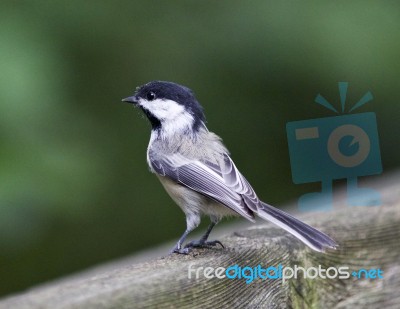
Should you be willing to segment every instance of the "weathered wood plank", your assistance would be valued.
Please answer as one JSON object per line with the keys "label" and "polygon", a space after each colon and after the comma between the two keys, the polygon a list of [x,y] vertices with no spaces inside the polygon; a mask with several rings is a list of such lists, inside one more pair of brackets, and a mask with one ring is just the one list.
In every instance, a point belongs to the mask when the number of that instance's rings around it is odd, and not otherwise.
{"label": "weathered wood plank", "polygon": [[[400,184],[386,186],[384,193],[384,205],[377,207],[344,207],[338,211],[316,214],[307,222],[331,235],[340,245],[340,249],[323,254],[312,251],[286,232],[270,224],[259,225],[232,233],[220,239],[227,248],[200,249],[187,256],[173,255],[134,265],[124,265],[89,276],[84,276],[36,288],[21,294],[0,301],[0,308],[181,308],[291,308],[400,308]],[[282,284],[281,280],[268,279],[264,280],[258,279],[247,285],[245,280],[195,278],[188,279],[188,268],[228,266],[236,264],[243,266],[255,266],[259,264],[265,267],[272,265],[315,267],[321,266],[325,268],[347,266],[352,270],[378,268],[383,269],[383,279],[357,279],[353,277],[346,279],[292,279]]]}

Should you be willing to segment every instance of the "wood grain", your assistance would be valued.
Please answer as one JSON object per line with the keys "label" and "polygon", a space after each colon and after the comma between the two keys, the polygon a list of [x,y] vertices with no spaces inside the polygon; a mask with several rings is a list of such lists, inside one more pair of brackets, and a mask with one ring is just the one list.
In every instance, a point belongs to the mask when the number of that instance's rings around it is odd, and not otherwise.
{"label": "wood grain", "polygon": [[[340,245],[339,250],[331,250],[324,254],[310,250],[289,234],[269,223],[234,232],[220,239],[226,248],[199,249],[188,255],[171,255],[154,259],[143,263],[126,265],[116,264],[114,268],[38,287],[21,294],[9,297],[0,301],[0,308],[153,308],[386,308],[400,308],[400,184],[385,185],[384,194],[384,205],[372,207],[344,207],[340,210],[312,215],[307,222],[332,236]],[[321,266],[325,268],[347,266],[352,270],[378,268],[383,269],[383,279],[357,279],[352,276],[348,279],[306,279],[302,277],[284,282],[272,279],[266,280],[258,279],[248,285],[244,280],[194,278],[188,279],[188,267],[226,267],[237,264],[243,266],[255,266],[259,264],[265,267],[272,265],[315,267]]]}

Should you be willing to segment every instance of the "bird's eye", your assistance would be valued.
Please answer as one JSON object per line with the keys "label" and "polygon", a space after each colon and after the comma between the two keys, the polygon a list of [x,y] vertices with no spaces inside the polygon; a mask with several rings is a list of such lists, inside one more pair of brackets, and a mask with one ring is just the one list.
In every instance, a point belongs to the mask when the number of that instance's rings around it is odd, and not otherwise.
{"label": "bird's eye", "polygon": [[147,100],[149,101],[153,101],[156,97],[156,94],[153,92],[148,92],[146,98],[147,96]]}

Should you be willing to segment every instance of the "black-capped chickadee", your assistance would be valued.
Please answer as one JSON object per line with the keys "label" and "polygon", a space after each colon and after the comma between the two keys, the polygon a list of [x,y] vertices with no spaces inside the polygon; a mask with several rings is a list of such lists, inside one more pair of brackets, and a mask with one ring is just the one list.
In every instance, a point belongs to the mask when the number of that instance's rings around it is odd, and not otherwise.
{"label": "black-capped chickadee", "polygon": [[[190,89],[172,82],[158,81],[153,81],[137,88],[134,95],[122,100],[133,104],[141,109],[150,121],[152,128],[150,140],[147,151],[147,161],[151,171],[155,173],[170,196],[181,208],[186,216],[187,228],[171,252],[187,254],[192,247],[202,247],[222,244],[218,241],[208,241],[208,237],[212,229],[224,216],[239,215],[253,222],[255,215],[272,222],[291,233],[311,248],[322,253],[327,248],[334,248],[338,246],[335,241],[325,234],[282,211],[260,201],[250,184],[236,167],[220,137],[208,130],[205,124],[205,116],[201,106]],[[211,223],[206,232],[199,241],[192,241],[183,248],[183,243],[188,234],[199,225],[202,214],[210,217]]]}

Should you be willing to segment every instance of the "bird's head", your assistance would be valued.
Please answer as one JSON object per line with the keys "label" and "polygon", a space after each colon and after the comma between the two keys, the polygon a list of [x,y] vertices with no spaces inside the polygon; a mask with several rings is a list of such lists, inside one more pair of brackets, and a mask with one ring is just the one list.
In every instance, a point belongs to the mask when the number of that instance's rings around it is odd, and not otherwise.
{"label": "bird's head", "polygon": [[121,101],[131,103],[143,110],[151,123],[153,130],[159,130],[172,134],[176,134],[183,130],[192,132],[196,132],[205,122],[205,117],[201,106],[190,89],[184,86],[172,82],[158,81],[153,81],[137,88],[133,96],[125,98]]}

